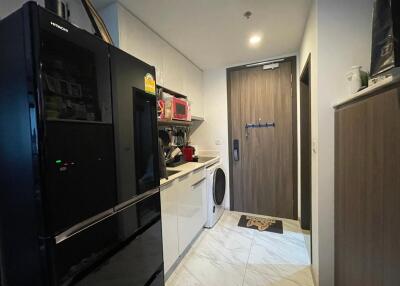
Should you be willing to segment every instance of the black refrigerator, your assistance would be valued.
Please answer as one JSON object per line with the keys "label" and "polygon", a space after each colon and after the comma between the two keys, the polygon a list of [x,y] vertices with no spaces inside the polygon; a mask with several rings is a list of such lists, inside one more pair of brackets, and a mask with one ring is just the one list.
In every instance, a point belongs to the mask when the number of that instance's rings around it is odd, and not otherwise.
{"label": "black refrigerator", "polygon": [[156,99],[145,92],[145,76],[155,78],[155,68],[107,44],[95,36],[72,25],[33,2],[29,2],[20,9],[0,22],[0,254],[1,286],[38,285],[112,285],[119,286],[164,285],[159,180]]}

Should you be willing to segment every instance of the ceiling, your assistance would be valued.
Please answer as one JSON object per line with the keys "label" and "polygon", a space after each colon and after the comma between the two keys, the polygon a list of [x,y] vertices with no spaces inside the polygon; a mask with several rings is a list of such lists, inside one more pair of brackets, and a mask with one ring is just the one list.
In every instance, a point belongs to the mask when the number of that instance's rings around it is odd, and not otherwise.
{"label": "ceiling", "polygon": [[[117,0],[148,26],[203,70],[221,67],[225,67],[243,63],[248,63],[288,54],[296,53],[298,51],[312,0],[145,0]],[[253,46],[249,45],[249,37],[255,34],[259,35],[263,38],[258,45]],[[94,0],[95,5],[100,7],[114,1],[108,0]],[[252,12],[250,19],[246,19],[243,15],[247,10]]]}

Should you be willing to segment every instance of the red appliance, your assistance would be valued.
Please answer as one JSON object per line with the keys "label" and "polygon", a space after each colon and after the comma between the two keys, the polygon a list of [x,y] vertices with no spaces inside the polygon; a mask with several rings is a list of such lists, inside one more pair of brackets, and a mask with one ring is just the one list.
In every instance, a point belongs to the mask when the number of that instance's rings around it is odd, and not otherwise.
{"label": "red appliance", "polygon": [[191,162],[193,161],[193,157],[195,149],[194,147],[189,146],[185,146],[184,148],[183,146],[183,150],[184,160],[187,162]]}
{"label": "red appliance", "polygon": [[185,120],[185,121],[189,120],[189,105],[187,101],[174,97],[170,100],[172,100],[172,104],[171,108],[172,112],[172,119],[175,120]]}

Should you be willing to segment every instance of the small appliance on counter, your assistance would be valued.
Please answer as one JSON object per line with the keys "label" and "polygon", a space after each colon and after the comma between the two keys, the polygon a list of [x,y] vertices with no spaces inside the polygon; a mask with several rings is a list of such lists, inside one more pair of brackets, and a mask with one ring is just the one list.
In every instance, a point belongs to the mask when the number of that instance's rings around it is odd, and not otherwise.
{"label": "small appliance on counter", "polygon": [[195,148],[191,146],[187,145],[188,146],[183,147],[184,160],[187,162],[191,162],[193,161],[193,157],[195,152]]}
{"label": "small appliance on counter", "polygon": [[184,144],[185,133],[178,128],[173,128],[171,129],[159,129],[158,133],[162,143],[163,156],[167,167],[175,167],[181,165],[185,163],[184,157],[182,151]]}
{"label": "small appliance on counter", "polygon": [[166,165],[169,167],[176,167],[185,163],[183,156],[183,154],[180,148],[175,146],[175,147],[170,148],[170,150],[166,157]]}

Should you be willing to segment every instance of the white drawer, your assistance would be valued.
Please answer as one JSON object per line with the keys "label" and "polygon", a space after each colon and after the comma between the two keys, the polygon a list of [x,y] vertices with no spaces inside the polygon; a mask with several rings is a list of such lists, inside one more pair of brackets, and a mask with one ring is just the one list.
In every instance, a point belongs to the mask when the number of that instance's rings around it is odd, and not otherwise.
{"label": "white drawer", "polygon": [[204,167],[198,169],[194,171],[193,171],[189,177],[189,182],[190,186],[192,186],[198,183],[203,179],[206,177],[206,172]]}

